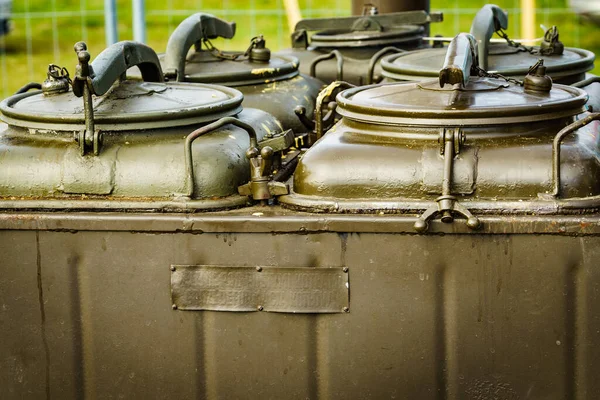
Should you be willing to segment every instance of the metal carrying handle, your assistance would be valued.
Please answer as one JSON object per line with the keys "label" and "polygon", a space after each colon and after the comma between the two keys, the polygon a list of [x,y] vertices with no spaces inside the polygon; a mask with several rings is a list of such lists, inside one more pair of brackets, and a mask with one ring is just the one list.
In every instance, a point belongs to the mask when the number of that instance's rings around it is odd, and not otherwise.
{"label": "metal carrying handle", "polygon": [[187,178],[185,195],[188,197],[192,197],[194,193],[194,175],[192,149],[192,144],[195,139],[206,134],[229,124],[236,126],[245,130],[248,134],[250,138],[250,146],[248,152],[258,153],[258,142],[256,132],[252,126],[233,117],[226,117],[197,129],[188,135],[185,142],[185,150],[186,172]]}
{"label": "metal carrying handle", "polygon": [[444,64],[439,73],[439,85],[443,88],[446,83],[454,85],[459,84],[463,87],[467,85],[473,68],[477,65],[477,49],[474,37],[470,34],[464,33],[460,33],[452,39],[447,50]]}
{"label": "metal carrying handle", "polygon": [[82,97],[84,93],[84,87],[88,86],[92,94],[99,96],[104,95],[110,88],[129,68],[136,66],[141,70],[143,81],[158,82],[163,82],[163,74],[158,57],[153,49],[139,42],[127,41],[122,41],[109,46],[96,57],[93,62],[89,63],[90,55],[84,42],[78,42],[74,47],[79,63],[73,85],[73,92],[78,97]]}
{"label": "metal carrying handle", "polygon": [[484,70],[488,70],[488,48],[489,42],[494,33],[501,29],[507,29],[508,23],[508,16],[499,6],[491,4],[487,4],[477,13],[472,23],[470,32],[475,38],[477,45],[479,58],[478,63]]}
{"label": "metal carrying handle", "polygon": [[561,184],[560,180],[561,162],[561,143],[568,135],[587,125],[593,121],[600,120],[600,113],[592,113],[585,117],[572,123],[558,132],[553,141],[552,177],[553,183],[553,190],[552,195],[555,197],[560,197],[560,190]]}
{"label": "metal carrying handle", "polygon": [[187,53],[191,47],[204,39],[212,39],[220,37],[227,39],[234,38],[236,27],[235,21],[230,23],[220,19],[210,14],[202,13],[196,13],[181,22],[169,38],[165,56],[165,71],[167,75],[176,77],[176,81],[183,81],[185,77],[185,66]]}
{"label": "metal carrying handle", "polygon": [[310,76],[316,78],[316,68],[317,64],[323,61],[331,59],[336,57],[337,63],[337,79],[335,80],[342,81],[343,79],[343,68],[344,60],[343,56],[340,51],[334,50],[329,53],[321,55],[313,59],[310,65]]}
{"label": "metal carrying handle", "polygon": [[367,85],[373,84],[375,66],[380,59],[387,54],[394,53],[403,53],[407,51],[400,49],[396,47],[390,46],[391,47],[386,47],[382,49],[373,55],[370,60],[367,73],[366,80]]}
{"label": "metal carrying handle", "polygon": [[83,97],[85,122],[85,129],[80,131],[76,136],[76,140],[79,144],[81,156],[87,155],[92,150],[94,155],[99,155],[102,138],[102,133],[95,129],[94,114],[92,95],[102,96],[109,90],[116,81],[123,77],[128,69],[134,66],[139,66],[144,81],[163,82],[162,70],[156,53],[149,47],[141,43],[129,41],[123,41],[111,45],[97,56],[92,63],[89,62],[91,57],[84,42],[77,42],[74,47],[79,62],[76,68],[76,73],[72,83],[73,93],[78,97]]}

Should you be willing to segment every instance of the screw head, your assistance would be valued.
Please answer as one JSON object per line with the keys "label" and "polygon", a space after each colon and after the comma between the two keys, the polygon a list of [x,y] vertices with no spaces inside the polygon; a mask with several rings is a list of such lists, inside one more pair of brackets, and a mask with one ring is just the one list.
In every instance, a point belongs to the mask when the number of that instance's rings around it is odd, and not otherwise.
{"label": "screw head", "polygon": [[348,313],[349,311],[349,307],[343,307],[343,312],[344,312]]}
{"label": "screw head", "polygon": [[256,270],[257,272],[261,272],[262,271],[262,267],[258,266],[257,265]]}
{"label": "screw head", "polygon": [[173,310],[177,310],[178,306],[176,304],[172,304],[172,308]]}
{"label": "screw head", "polygon": [[175,266],[171,266],[170,269],[172,272],[176,271],[176,267]]}
{"label": "screw head", "polygon": [[343,267],[343,272],[347,273],[349,271],[348,267]]}
{"label": "screw head", "polygon": [[262,305],[259,305],[257,308],[258,311],[263,311],[263,309],[264,309]]}

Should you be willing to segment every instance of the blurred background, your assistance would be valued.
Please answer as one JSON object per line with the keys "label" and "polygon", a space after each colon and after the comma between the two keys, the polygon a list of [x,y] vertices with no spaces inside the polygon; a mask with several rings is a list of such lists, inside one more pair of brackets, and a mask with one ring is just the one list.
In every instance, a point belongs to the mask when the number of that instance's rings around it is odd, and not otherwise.
{"label": "blurred background", "polygon": [[[93,57],[106,47],[105,34],[104,0],[0,0],[0,41],[0,99],[9,96],[25,84],[32,81],[41,82],[46,78],[47,64],[53,63],[66,67],[73,73],[77,61],[73,49],[73,43],[81,40],[85,41]],[[288,20],[283,0],[145,0],[146,42],[158,52],[164,51],[169,36],[181,20],[192,14],[201,11],[238,23],[236,36],[233,40],[213,42],[217,47],[227,50],[245,50],[251,38],[259,34],[265,35],[268,47],[276,51],[290,46]],[[520,38],[522,34],[521,18],[523,13],[532,12],[535,17],[535,37],[543,36],[542,24],[547,27],[558,25],[561,39],[565,46],[586,48],[596,53],[600,50],[600,27],[594,23],[594,7],[600,8],[600,1],[594,0],[536,0],[498,0],[493,2],[509,12],[509,28],[507,32],[511,38]],[[466,0],[430,0],[431,11],[440,11],[444,13],[444,22],[431,25],[431,35],[453,36],[461,31],[468,31],[475,13],[488,1]],[[298,0],[301,18],[344,16],[351,15],[351,0]],[[116,4],[118,40],[133,39],[132,0],[118,0]],[[597,66],[593,73],[600,74],[600,61]],[[529,4],[525,10],[520,7],[523,3]]]}

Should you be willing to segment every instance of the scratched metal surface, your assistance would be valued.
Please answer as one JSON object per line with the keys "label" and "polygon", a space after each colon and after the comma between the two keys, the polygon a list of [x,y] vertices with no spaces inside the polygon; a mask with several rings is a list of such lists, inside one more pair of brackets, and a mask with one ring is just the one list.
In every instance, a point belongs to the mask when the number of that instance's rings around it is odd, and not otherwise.
{"label": "scratched metal surface", "polygon": [[[596,235],[480,234],[419,235],[386,233],[261,233],[203,234],[112,231],[37,231],[1,230],[0,235],[0,386],[4,398],[262,398],[291,398],[538,399],[594,399],[600,391],[597,371],[600,366],[600,237]],[[248,266],[258,265],[303,268],[349,266],[351,287],[350,312],[335,314],[236,313],[172,310],[169,266],[174,264]]]}
{"label": "scratched metal surface", "polygon": [[349,296],[348,269],[344,267],[330,268],[306,268],[257,266],[171,265],[171,286],[172,308],[179,310],[249,312],[254,311],[296,313],[340,313],[349,311]]}

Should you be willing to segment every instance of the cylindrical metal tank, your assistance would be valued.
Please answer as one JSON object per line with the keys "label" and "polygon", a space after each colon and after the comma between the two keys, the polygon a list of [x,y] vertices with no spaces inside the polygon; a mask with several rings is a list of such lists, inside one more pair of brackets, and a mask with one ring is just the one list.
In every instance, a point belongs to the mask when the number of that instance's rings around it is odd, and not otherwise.
{"label": "cylindrical metal tank", "polygon": [[[528,74],[529,67],[539,59],[543,59],[549,76],[556,82],[584,88],[590,96],[588,104],[597,109],[600,104],[600,79],[588,73],[594,68],[595,55],[591,51],[579,48],[565,47],[559,39],[558,27],[554,26],[546,31],[542,43],[538,46],[525,46],[510,39],[504,30],[508,27],[508,14],[497,5],[487,4],[475,16],[470,31],[478,42],[477,50],[480,66],[483,70],[521,80]],[[446,52],[446,48],[432,48],[417,52],[409,52],[387,56],[381,60],[382,72],[385,82],[432,79],[438,75],[438,66],[443,62]],[[495,33],[506,40],[506,43],[494,43],[489,41]]]}
{"label": "cylindrical metal tank", "polygon": [[300,61],[300,71],[328,83],[337,80],[342,80],[359,85],[371,83],[375,76],[380,76],[380,60],[384,55],[422,48],[426,46],[422,38],[426,35],[426,27],[432,22],[441,22],[443,17],[441,13],[429,13],[425,11],[410,11],[385,14],[378,14],[350,17],[306,19],[299,22],[291,36],[292,48],[278,52],[279,55],[297,57]]}
{"label": "cylindrical metal tank", "polygon": [[[80,63],[70,90],[70,78],[64,70],[51,65],[43,90],[16,95],[4,100],[0,105],[3,120],[2,133],[4,151],[1,158],[0,188],[4,202],[54,208],[93,209],[135,209],[156,208],[156,201],[164,209],[220,209],[246,205],[247,197],[238,194],[238,187],[247,183],[251,176],[251,163],[246,157],[248,149],[262,147],[267,143],[274,143],[274,152],[281,151],[287,141],[293,141],[293,133],[281,131],[281,123],[274,117],[262,111],[251,109],[241,110],[242,94],[235,89],[214,85],[163,82],[162,71],[156,55],[149,47],[133,42],[121,42],[106,49],[90,64],[85,44],[77,43],[76,48]],[[119,80],[131,66],[139,66],[144,81]],[[208,132],[203,131],[223,118],[230,122]]]}
{"label": "cylindrical metal tank", "polygon": [[[83,210],[71,212],[6,196],[6,187],[0,187],[0,324],[0,386],[4,398],[244,398],[267,399],[295,398],[524,399],[595,399],[600,390],[596,372],[600,365],[600,258],[599,114],[584,114],[585,93],[577,88],[551,84],[540,62],[521,87],[501,79],[469,77],[476,60],[469,36],[460,36],[450,47],[447,62],[435,81],[354,88],[337,95],[343,119],[301,157],[290,194],[267,200],[268,204],[215,212],[167,212],[150,203],[145,210]],[[14,140],[1,130],[0,164],[24,139]],[[35,155],[23,162],[35,165]]]}
{"label": "cylindrical metal tank", "polygon": [[[262,36],[258,36],[249,41],[249,47],[244,51],[234,52],[217,50],[209,39],[222,38],[231,39],[235,36],[236,24],[227,22],[205,13],[197,13],[185,19],[173,32],[169,39],[165,53],[158,55],[167,79],[180,82],[208,83],[234,87],[244,94],[243,107],[263,110],[276,117],[282,124],[282,129],[291,129],[297,133],[303,133],[308,130],[295,113],[296,107],[302,107],[307,118],[312,120],[316,96],[324,83],[299,72],[298,67],[299,62],[295,57],[272,54],[266,46],[266,41]],[[132,70],[128,74],[129,78],[140,79],[139,71]],[[195,51],[188,55],[188,51],[193,47]]]}

